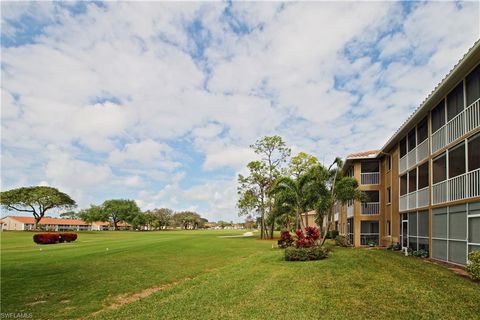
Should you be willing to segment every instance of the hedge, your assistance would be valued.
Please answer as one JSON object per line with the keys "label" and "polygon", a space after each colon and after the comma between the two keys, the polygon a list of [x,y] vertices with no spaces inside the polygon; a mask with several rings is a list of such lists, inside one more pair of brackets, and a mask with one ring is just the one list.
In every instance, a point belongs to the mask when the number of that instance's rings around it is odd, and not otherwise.
{"label": "hedge", "polygon": [[40,233],[42,234],[37,234],[33,235],[33,241],[38,244],[53,244],[61,242],[72,242],[76,240],[77,238],[77,234],[73,233]]}
{"label": "hedge", "polygon": [[309,247],[298,247],[300,248],[293,247],[289,247],[285,249],[285,261],[299,261],[320,260],[328,257],[328,251],[325,247],[321,247],[316,245]]}
{"label": "hedge", "polygon": [[480,251],[471,251],[468,256],[468,260],[466,268],[466,271],[471,275],[474,280],[480,280]]}

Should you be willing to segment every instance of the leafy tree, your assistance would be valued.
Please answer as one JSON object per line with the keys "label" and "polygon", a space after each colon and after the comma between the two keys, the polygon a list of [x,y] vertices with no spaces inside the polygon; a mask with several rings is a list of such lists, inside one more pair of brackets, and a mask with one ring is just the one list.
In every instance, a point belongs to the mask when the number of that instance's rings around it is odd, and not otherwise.
{"label": "leafy tree", "polygon": [[184,229],[197,229],[202,222],[201,223],[201,218],[199,214],[195,212],[188,211],[184,211],[182,212],[178,212],[173,215],[173,218],[177,226],[179,226]]}
{"label": "leafy tree", "polygon": [[60,217],[68,219],[78,219],[79,217],[77,212],[73,211],[66,211],[68,212],[64,212],[60,214]]}
{"label": "leafy tree", "polygon": [[79,215],[83,220],[88,222],[99,221],[108,221],[112,223],[115,230],[118,230],[118,223],[123,221],[124,222],[132,223],[133,221],[141,212],[137,204],[133,200],[119,199],[105,200],[102,205],[98,206],[93,205],[89,208],[81,211]]}
{"label": "leafy tree", "polygon": [[318,164],[318,159],[315,157],[304,152],[300,152],[295,156],[291,158],[287,169],[287,173],[295,179],[299,179],[302,175],[306,174],[309,170]]}
{"label": "leafy tree", "polygon": [[246,229],[252,229],[254,228],[256,223],[255,222],[255,221],[252,216],[253,215],[247,215],[246,219],[245,217],[245,222],[244,224]]}
{"label": "leafy tree", "polygon": [[152,223],[157,226],[161,229],[164,229],[172,224],[173,217],[174,211],[168,208],[161,208],[159,209],[155,209],[151,211],[148,213],[152,218]]}
{"label": "leafy tree", "polygon": [[237,207],[240,215],[247,215],[255,212],[259,214],[260,218],[260,235],[261,239],[267,238],[267,233],[265,219],[265,213],[268,205],[267,198],[267,194],[270,182],[268,176],[268,170],[265,164],[259,161],[252,161],[246,166],[250,172],[248,176],[238,175],[238,181],[237,192],[239,196],[237,203]]}
{"label": "leafy tree", "polygon": [[68,195],[55,188],[46,186],[35,186],[33,187],[24,187],[5,191],[0,193],[0,204],[7,210],[15,210],[21,212],[28,212],[34,215],[35,221],[35,228],[37,228],[39,222],[44,216],[46,211],[52,209],[70,209],[76,207],[76,202]]}
{"label": "leafy tree", "polygon": [[[267,194],[266,203],[267,203],[268,215],[272,214],[273,206],[273,200],[270,196],[270,190],[275,182],[275,178],[279,176],[281,171],[282,166],[287,160],[291,153],[291,149],[287,147],[285,143],[281,137],[277,135],[272,136],[266,136],[256,141],[251,147],[255,153],[261,156],[261,162],[266,166],[268,182],[266,196]],[[270,238],[273,238],[274,225],[275,219],[271,216],[270,233]],[[262,220],[266,220],[263,217]]]}
{"label": "leafy tree", "polygon": [[148,220],[148,215],[141,212],[140,212],[137,214],[132,218],[130,216],[130,220],[132,225],[134,229],[138,229],[148,224],[149,218]]}

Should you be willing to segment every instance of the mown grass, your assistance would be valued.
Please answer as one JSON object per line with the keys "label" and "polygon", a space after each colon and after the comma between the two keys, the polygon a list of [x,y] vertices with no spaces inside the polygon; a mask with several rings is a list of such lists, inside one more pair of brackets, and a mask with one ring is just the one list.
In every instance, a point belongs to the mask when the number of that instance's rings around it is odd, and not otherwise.
{"label": "mown grass", "polygon": [[[2,312],[30,312],[38,319],[224,319],[330,318],[336,319],[480,319],[480,286],[442,267],[414,258],[406,258],[388,251],[335,248],[328,259],[314,262],[284,262],[281,250],[272,249],[272,242],[246,238],[219,238],[233,232],[213,231],[177,231],[173,232],[114,232],[80,233],[78,243],[44,246],[33,245],[30,233],[8,232],[2,234],[2,279],[1,302]],[[175,283],[140,299],[123,305],[118,304],[121,294],[125,299],[146,289]]]}

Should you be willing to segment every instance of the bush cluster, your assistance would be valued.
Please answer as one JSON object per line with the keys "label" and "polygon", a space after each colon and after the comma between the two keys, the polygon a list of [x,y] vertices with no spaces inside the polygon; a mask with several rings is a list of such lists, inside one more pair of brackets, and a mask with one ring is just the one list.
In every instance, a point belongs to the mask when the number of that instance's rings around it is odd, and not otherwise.
{"label": "bush cluster", "polygon": [[412,256],[424,258],[427,258],[429,254],[427,250],[421,249],[419,250],[415,250],[412,252]]}
{"label": "bush cluster", "polygon": [[286,248],[292,246],[294,241],[289,231],[282,231],[281,234],[280,240],[277,241],[279,247],[282,248]]}
{"label": "bush cluster", "polygon": [[77,234],[73,233],[40,233],[42,234],[37,234],[33,235],[33,241],[38,244],[51,244],[76,241],[75,240],[77,239]]}
{"label": "bush cluster", "polygon": [[474,280],[480,280],[480,251],[473,251],[468,254],[468,260],[466,268],[466,271],[471,275]]}
{"label": "bush cluster", "polygon": [[299,228],[296,232],[297,238],[296,243],[295,243],[297,248],[305,248],[314,246],[319,238],[320,238],[320,234],[319,230],[315,227],[306,227],[306,232],[305,236]]}
{"label": "bush cluster", "polygon": [[285,249],[285,261],[299,261],[318,260],[325,259],[328,255],[328,251],[325,247],[321,247],[317,245],[313,246],[307,247],[298,247],[300,248],[293,247],[289,247]]}
{"label": "bush cluster", "polygon": [[349,239],[346,237],[341,235],[337,235],[335,238],[335,241],[337,246],[346,247],[350,247],[351,245]]}
{"label": "bush cluster", "polygon": [[331,230],[327,232],[325,237],[328,239],[334,239],[339,235],[339,231],[335,230]]}

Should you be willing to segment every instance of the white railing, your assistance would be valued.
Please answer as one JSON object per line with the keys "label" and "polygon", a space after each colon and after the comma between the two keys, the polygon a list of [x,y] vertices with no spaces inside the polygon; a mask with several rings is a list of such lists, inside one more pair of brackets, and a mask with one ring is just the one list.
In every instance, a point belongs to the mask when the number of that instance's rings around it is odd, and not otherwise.
{"label": "white railing", "polygon": [[419,162],[427,158],[428,156],[428,139],[427,139],[423,141],[417,146],[401,158],[399,160],[399,172],[402,173],[408,169],[414,166]]}
{"label": "white railing", "polygon": [[408,159],[407,155],[404,155],[401,159],[400,157],[399,164],[399,172],[401,173],[405,171],[406,171],[407,167],[407,157]]}
{"label": "white railing", "polygon": [[431,151],[432,154],[441,149],[446,145],[446,137],[445,133],[446,131],[446,127],[445,125],[432,134],[432,138]]}
{"label": "white railing", "polygon": [[399,210],[402,211],[414,209],[424,207],[429,205],[429,196],[428,187],[426,187],[419,190],[400,196]]}
{"label": "white railing", "polygon": [[475,129],[480,126],[480,99],[477,100],[449,121],[443,126],[434,133],[433,132],[432,137],[431,152],[434,153],[441,149],[446,145],[454,141],[462,136],[467,133]]}
{"label": "white railing", "polygon": [[365,185],[368,184],[379,184],[380,180],[380,173],[378,172],[371,172],[369,173],[361,173],[361,184]]}
{"label": "white railing", "polygon": [[424,188],[417,191],[417,208],[424,207],[429,205],[429,188],[427,187]]}
{"label": "white railing", "polygon": [[437,204],[449,201],[459,200],[474,197],[480,196],[480,169],[476,169],[476,170],[469,172],[463,174],[446,180],[435,184],[432,187],[432,203]]}
{"label": "white railing", "polygon": [[367,203],[362,203],[361,208],[361,214],[366,215],[372,215],[379,214],[380,210],[380,203],[378,202],[365,202]]}
{"label": "white railing", "polygon": [[347,206],[347,217],[353,217],[354,215],[354,207],[352,204],[351,206]]}
{"label": "white railing", "polygon": [[428,156],[428,139],[427,139],[423,141],[416,147],[417,155],[417,162],[419,162],[427,158]]}
{"label": "white railing", "polygon": [[442,203],[448,201],[447,192],[447,181],[445,180],[446,181],[439,182],[433,185],[432,188],[432,203],[435,204]]}
{"label": "white railing", "polygon": [[466,114],[466,128],[467,132],[468,132],[480,126],[480,99],[479,99],[474,102],[465,110]]}
{"label": "white railing", "polygon": [[449,121],[447,123],[447,144],[448,144],[454,141],[465,134],[465,127],[464,110]]}
{"label": "white railing", "polygon": [[407,196],[406,194],[401,196],[400,195],[399,207],[399,211],[404,211],[408,209],[408,205]]}

